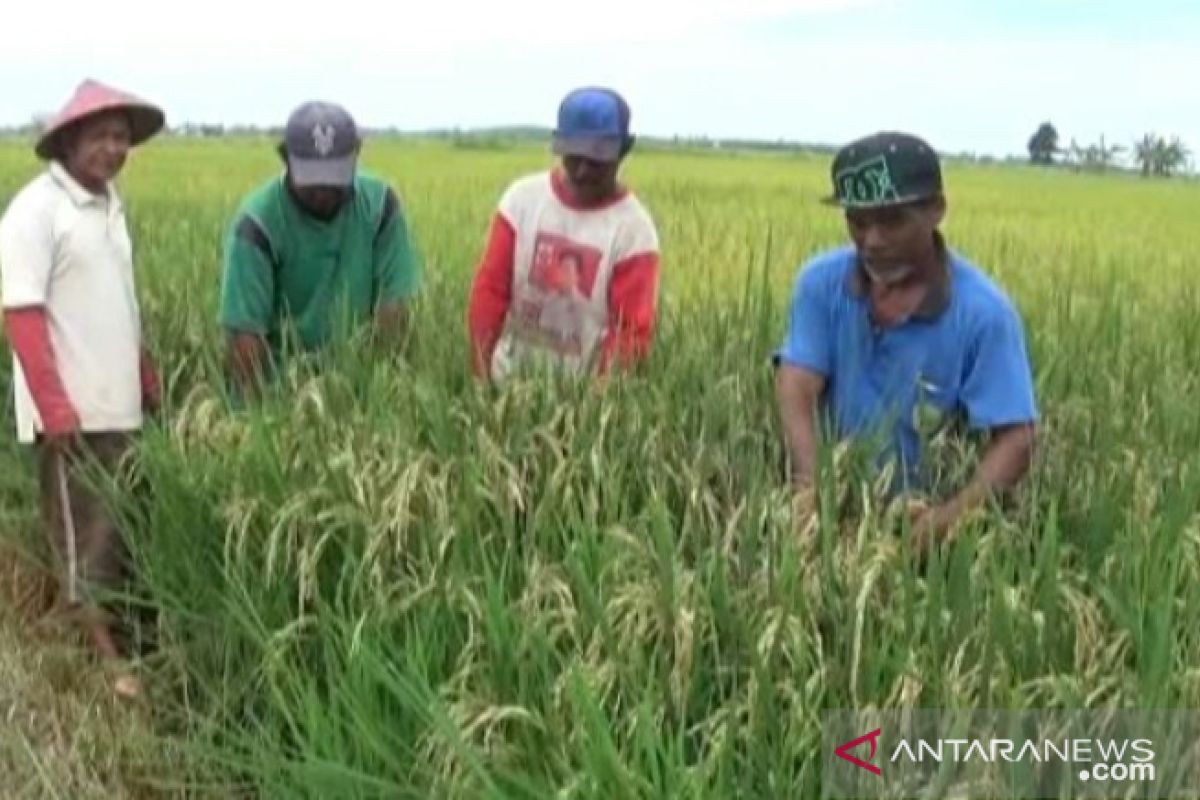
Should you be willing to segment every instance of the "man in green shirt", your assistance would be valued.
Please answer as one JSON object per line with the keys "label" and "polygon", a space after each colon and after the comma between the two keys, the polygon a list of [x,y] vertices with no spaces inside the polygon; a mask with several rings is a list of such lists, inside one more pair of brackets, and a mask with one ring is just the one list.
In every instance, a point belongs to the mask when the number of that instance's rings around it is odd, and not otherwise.
{"label": "man in green shirt", "polygon": [[405,219],[396,194],[386,183],[356,170],[361,141],[354,120],[345,109],[330,103],[308,102],[290,115],[279,150],[286,171],[249,194],[237,213],[226,237],[219,321],[228,335],[228,364],[237,389],[253,395],[275,364],[289,352],[317,352],[370,319],[377,334],[398,343],[407,331],[409,304],[419,285],[419,268]]}

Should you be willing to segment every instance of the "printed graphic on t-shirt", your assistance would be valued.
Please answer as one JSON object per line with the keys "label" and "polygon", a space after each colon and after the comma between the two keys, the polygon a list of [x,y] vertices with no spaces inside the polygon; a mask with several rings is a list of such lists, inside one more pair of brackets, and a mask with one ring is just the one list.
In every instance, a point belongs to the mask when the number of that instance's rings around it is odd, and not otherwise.
{"label": "printed graphic on t-shirt", "polygon": [[588,309],[603,255],[601,250],[554,233],[539,232],[535,240],[533,262],[530,267],[529,282],[533,290],[528,297],[520,298],[516,305],[516,317],[526,336],[564,356],[580,357],[598,334]]}
{"label": "printed graphic on t-shirt", "polygon": [[554,294],[571,295],[580,294],[586,298],[591,298],[603,253],[597,248],[576,242],[558,234],[539,232],[535,240],[533,261],[530,273],[530,281],[537,289]]}

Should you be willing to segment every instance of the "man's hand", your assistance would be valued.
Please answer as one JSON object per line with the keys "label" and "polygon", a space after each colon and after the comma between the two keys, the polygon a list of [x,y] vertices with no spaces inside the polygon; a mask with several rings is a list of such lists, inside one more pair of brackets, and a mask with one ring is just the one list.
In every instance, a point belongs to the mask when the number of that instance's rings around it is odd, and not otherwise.
{"label": "man's hand", "polygon": [[261,395],[269,356],[266,342],[260,335],[242,332],[231,332],[228,338],[227,353],[228,368],[238,390],[244,398],[257,398]]}
{"label": "man's hand", "polygon": [[409,310],[405,303],[397,301],[383,304],[378,307],[375,313],[373,325],[374,338],[377,344],[382,346],[391,351],[401,351],[408,347],[411,332],[409,323],[410,315]]}
{"label": "man's hand", "polygon": [[477,383],[485,384],[491,382],[490,365],[490,355],[483,344],[472,339],[469,341],[471,374]]}
{"label": "man's hand", "polygon": [[955,526],[962,515],[962,509],[952,500],[951,502],[931,506],[921,503],[911,504],[908,510],[910,515],[912,544],[914,552],[923,554],[936,545],[953,539]]}
{"label": "man's hand", "polygon": [[58,433],[54,434],[42,433],[42,439],[43,443],[54,452],[61,454],[66,454],[76,449],[76,445],[79,438],[79,431],[72,431],[70,432]]}
{"label": "man's hand", "polygon": [[44,428],[40,435],[44,445],[57,454],[64,455],[76,449],[81,432],[81,423],[74,409],[64,409],[61,413],[44,420]]}
{"label": "man's hand", "polygon": [[161,408],[162,402],[162,389],[160,379],[152,357],[148,351],[143,348],[140,359],[140,375],[142,398],[142,406],[143,412],[149,415],[157,415]]}

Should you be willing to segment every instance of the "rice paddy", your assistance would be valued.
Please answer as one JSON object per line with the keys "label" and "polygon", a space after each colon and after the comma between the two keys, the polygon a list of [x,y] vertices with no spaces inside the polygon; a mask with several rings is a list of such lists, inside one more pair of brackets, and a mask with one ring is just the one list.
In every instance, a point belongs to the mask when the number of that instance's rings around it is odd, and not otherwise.
{"label": "rice paddy", "polygon": [[[1200,294],[1195,272],[1200,243],[1200,187],[1193,183],[950,165],[948,239],[1006,287],[1024,316],[1043,422],[1036,468],[1010,503],[972,516],[958,542],[922,567],[910,555],[900,520],[847,448],[837,448],[813,535],[803,536],[785,484],[769,356],[783,334],[786,304],[799,263],[846,238],[841,216],[816,202],[827,190],[825,157],[637,151],[625,175],[656,218],[664,247],[659,337],[646,373],[603,383],[525,379],[499,389],[475,384],[467,372],[466,295],[496,199],[511,179],[551,163],[539,148],[471,150],[424,142],[368,142],[364,165],[397,186],[423,257],[425,282],[408,351],[386,354],[346,341],[320,370],[296,367],[258,408],[234,409],[225,398],[216,310],[222,234],[241,196],[279,168],[268,140],[162,141],[136,153],[122,180],[135,246],[144,325],[169,387],[164,418],[148,428],[126,477],[111,489],[137,555],[136,601],[157,610],[156,645],[143,664],[153,702],[144,728],[175,754],[170,770],[128,766],[136,791],[173,796],[324,798],[775,798],[819,795],[820,715],[825,708],[1197,707],[1200,695]],[[9,436],[0,443],[2,535],[39,547],[30,461]],[[0,144],[0,200],[6,201],[39,167],[23,143]],[[937,442],[944,492],[966,476],[972,443]],[[0,390],[11,396],[7,361]]]}

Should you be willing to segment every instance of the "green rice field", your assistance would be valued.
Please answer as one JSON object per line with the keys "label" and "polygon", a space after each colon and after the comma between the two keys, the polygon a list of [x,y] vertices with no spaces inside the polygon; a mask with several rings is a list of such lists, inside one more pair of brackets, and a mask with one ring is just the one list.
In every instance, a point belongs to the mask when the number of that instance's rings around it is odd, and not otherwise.
{"label": "green rice field", "polygon": [[[466,296],[497,198],[511,179],[552,164],[546,149],[463,148],[435,142],[367,142],[364,166],[398,188],[424,261],[425,282],[406,353],[378,353],[357,340],[342,343],[322,372],[294,368],[262,406],[238,411],[225,399],[217,311],[223,231],[242,195],[280,168],[270,140],[162,141],[135,153],[121,180],[135,246],[144,325],[168,385],[166,414],[147,430],[123,480],[110,487],[137,556],[135,600],[159,614],[142,664],[150,698],[135,727],[139,745],[107,750],[108,767],[88,784],[55,783],[63,759],[0,743],[0,780],[33,797],[505,798],[808,798],[820,796],[820,714],[831,708],[1197,708],[1200,696],[1200,184],[1004,167],[948,165],[948,239],[1007,288],[1024,317],[1042,416],[1037,465],[1010,502],[971,517],[957,542],[920,567],[910,553],[901,520],[847,447],[832,452],[815,536],[804,536],[786,485],[770,361],[799,264],[847,237],[840,214],[826,207],[828,158],[816,156],[635,151],[624,175],[657,220],[664,253],[659,335],[645,372],[602,384],[531,377],[497,388],[475,384],[468,371]],[[43,556],[31,459],[9,434],[0,440],[0,536]],[[39,168],[26,143],[0,143],[0,199],[4,204]],[[965,481],[974,442],[934,442],[942,493]],[[8,358],[0,367],[3,425],[12,430]]]}

